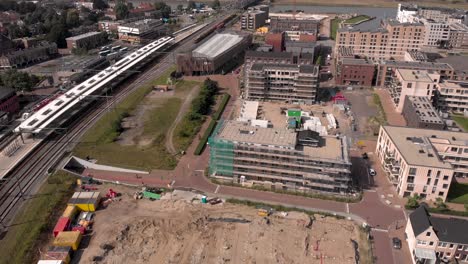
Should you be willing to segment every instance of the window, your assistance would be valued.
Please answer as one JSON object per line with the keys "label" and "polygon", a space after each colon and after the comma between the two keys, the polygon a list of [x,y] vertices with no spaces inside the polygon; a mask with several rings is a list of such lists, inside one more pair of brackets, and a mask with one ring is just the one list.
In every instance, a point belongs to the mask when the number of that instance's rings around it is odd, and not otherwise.
{"label": "window", "polygon": [[431,181],[431,178],[428,178],[426,184],[426,185],[430,185]]}
{"label": "window", "polygon": [[427,177],[430,177],[432,172],[432,170],[428,170],[427,173]]}
{"label": "window", "polygon": [[458,250],[462,250],[463,249],[463,245],[459,245],[458,248]]}
{"label": "window", "polygon": [[443,180],[448,180],[449,176],[445,175],[443,178]]}
{"label": "window", "polygon": [[426,232],[426,236],[431,236],[431,232]]}
{"label": "window", "polygon": [[455,256],[455,258],[459,259],[460,257],[460,253],[457,253]]}
{"label": "window", "polygon": [[[439,242],[438,245],[440,247],[447,247],[447,243],[445,242]],[[442,254],[444,253],[442,252],[441,252]]]}
{"label": "window", "polygon": [[439,178],[441,173],[441,171],[437,171],[436,178]]}
{"label": "window", "polygon": [[409,173],[409,175],[415,175],[417,171],[417,169],[415,168],[410,168]]}
{"label": "window", "polygon": [[439,196],[444,196],[444,192],[439,192]]}
{"label": "window", "polygon": [[407,88],[412,88],[412,83],[408,83],[407,86]]}
{"label": "window", "polygon": [[454,244],[450,244],[449,248],[453,248],[454,246]]}
{"label": "window", "polygon": [[443,189],[447,189],[448,188],[448,184],[443,184]]}
{"label": "window", "polygon": [[433,246],[434,244],[433,240],[432,242],[431,240],[429,243],[430,246]]}

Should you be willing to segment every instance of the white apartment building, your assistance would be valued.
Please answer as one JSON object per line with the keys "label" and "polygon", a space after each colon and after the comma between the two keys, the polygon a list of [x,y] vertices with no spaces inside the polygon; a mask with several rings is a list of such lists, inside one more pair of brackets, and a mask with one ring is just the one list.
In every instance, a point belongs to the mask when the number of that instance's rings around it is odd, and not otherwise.
{"label": "white apartment building", "polygon": [[433,200],[440,198],[445,201],[452,181],[453,176],[464,176],[468,175],[468,133],[414,128],[390,126],[381,126],[376,149],[377,156],[390,182],[394,185],[399,196],[404,197],[412,196],[417,194],[424,199]]}

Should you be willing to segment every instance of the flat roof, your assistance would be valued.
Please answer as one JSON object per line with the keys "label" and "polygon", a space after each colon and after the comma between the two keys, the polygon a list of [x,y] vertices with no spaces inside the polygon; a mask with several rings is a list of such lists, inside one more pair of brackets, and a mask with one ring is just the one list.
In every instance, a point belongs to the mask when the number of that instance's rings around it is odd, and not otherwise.
{"label": "flat roof", "polygon": [[399,69],[397,69],[397,70],[403,79],[405,81],[412,82],[421,81],[428,82],[432,82],[432,78],[430,78],[427,71],[423,70],[400,69]]}
{"label": "flat roof", "polygon": [[254,127],[245,122],[236,121],[230,120],[226,120],[223,124],[219,130],[217,135],[215,135],[218,139],[242,143],[261,144],[259,145],[275,146],[291,148],[295,148],[297,136],[296,132],[285,129],[271,128]]}
{"label": "flat roof", "polygon": [[298,65],[292,64],[294,65],[286,64],[271,64],[259,63],[255,63],[251,66],[251,70],[256,71],[260,71],[266,69],[264,68],[273,69],[278,69],[293,70],[297,71],[297,70],[301,73],[308,73],[316,75],[318,75],[319,69],[319,67],[315,65]]}
{"label": "flat roof", "polygon": [[442,120],[432,105],[432,104],[429,98],[424,96],[406,96],[410,102],[414,109],[414,110],[422,122],[428,123],[432,123],[443,124]]}
{"label": "flat roof", "polygon": [[371,61],[364,59],[345,58],[344,58],[342,59],[341,60],[343,65],[373,65],[373,63]]}
{"label": "flat roof", "polygon": [[78,40],[92,36],[102,34],[102,32],[99,32],[95,31],[93,32],[89,32],[79,35],[67,38],[65,39],[68,40]]}
{"label": "flat roof", "polygon": [[292,53],[290,52],[272,52],[254,51],[250,50],[245,52],[245,57],[253,57],[272,58],[292,58]]}
{"label": "flat roof", "polygon": [[385,60],[381,62],[381,64],[394,67],[408,67],[425,69],[440,70],[453,70],[453,68],[450,64],[446,63],[440,61],[440,63],[434,62],[409,61],[401,61]]}
{"label": "flat roof", "polygon": [[429,167],[452,168],[449,162],[446,162],[440,159],[433,144],[468,146],[468,133],[437,130],[415,128],[392,126],[383,126],[383,128],[389,136],[401,154],[408,164],[413,165]]}
{"label": "flat roof", "polygon": [[223,33],[221,34],[217,34],[211,38],[200,46],[195,49],[192,53],[194,57],[206,57],[212,59],[223,53],[240,43],[243,39],[243,37],[237,34],[229,33]]}
{"label": "flat roof", "polygon": [[452,55],[454,56],[450,56],[443,58],[438,59],[437,62],[444,63],[451,65],[452,68],[459,72],[464,72],[464,73],[468,72],[468,56]]}
{"label": "flat roof", "polygon": [[257,117],[258,110],[259,106],[259,102],[257,101],[243,101],[241,111],[241,117],[240,115],[239,121],[244,121],[255,120]]}
{"label": "flat roof", "polygon": [[303,151],[307,156],[312,157],[324,159],[337,160],[348,160],[343,156],[342,147],[342,139],[338,138],[330,136],[331,137],[321,137],[321,143],[318,147],[304,146]]}

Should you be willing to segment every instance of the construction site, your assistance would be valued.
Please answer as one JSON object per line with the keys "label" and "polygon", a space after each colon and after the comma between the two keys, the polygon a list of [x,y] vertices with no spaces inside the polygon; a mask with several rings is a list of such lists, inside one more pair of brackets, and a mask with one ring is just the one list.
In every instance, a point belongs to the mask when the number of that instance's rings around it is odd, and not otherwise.
{"label": "construction site", "polygon": [[[369,248],[366,236],[354,222],[316,214],[312,215],[298,212],[283,212],[264,207],[258,208],[228,203],[223,200],[185,191],[177,191],[165,193],[158,199],[133,199],[135,189],[119,186],[114,188],[120,192],[119,198],[110,203],[106,209],[95,211],[93,231],[87,242],[81,244],[80,249],[76,252],[72,263],[321,263],[355,263],[359,258],[359,248]],[[105,186],[99,188],[109,188]]]}

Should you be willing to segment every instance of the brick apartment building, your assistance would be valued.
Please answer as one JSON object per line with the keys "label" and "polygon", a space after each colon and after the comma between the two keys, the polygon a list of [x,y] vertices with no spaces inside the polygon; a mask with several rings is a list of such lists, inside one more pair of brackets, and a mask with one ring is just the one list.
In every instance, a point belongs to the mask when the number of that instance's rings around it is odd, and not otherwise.
{"label": "brick apartment building", "polygon": [[0,68],[6,69],[15,68],[19,68],[27,66],[32,64],[37,63],[48,60],[56,56],[58,53],[57,44],[43,41],[39,43],[32,47],[24,49],[13,51],[3,54],[0,58]]}
{"label": "brick apartment building", "polygon": [[409,215],[405,229],[409,250],[411,254],[413,264],[422,263],[447,263],[468,263],[468,229],[468,221],[464,219],[432,216],[428,213],[424,206],[421,206]]}
{"label": "brick apartment building", "polygon": [[468,160],[468,133],[390,126],[381,126],[376,149],[378,159],[389,179],[394,185],[399,196],[404,197],[412,196],[417,194],[424,199],[433,200],[440,198],[445,201],[453,178],[455,176],[468,176],[468,167],[466,164]]}
{"label": "brick apartment building", "polygon": [[11,113],[9,114],[16,113],[19,109],[19,100],[17,96],[15,91],[12,89],[4,87],[0,87],[0,111],[2,112]]}
{"label": "brick apartment building", "polygon": [[403,59],[405,52],[410,51],[420,50],[424,39],[424,25],[420,23],[401,23],[394,20],[388,20],[383,22],[381,26],[377,28],[369,28],[359,25],[338,29],[335,48],[335,54],[340,55],[340,50],[346,48],[352,49],[352,54],[376,60],[393,58],[397,60]]}
{"label": "brick apartment building", "polygon": [[228,120],[219,124],[209,141],[210,147],[210,159],[209,176],[220,180],[238,183],[245,185],[259,185],[272,189],[308,192],[315,191],[339,194],[348,193],[351,180],[351,165],[346,137],[327,136],[323,137],[309,130],[296,132],[283,128],[274,128],[254,127],[244,122]]}
{"label": "brick apartment building", "polygon": [[341,85],[349,85],[368,86],[368,87],[372,86],[375,73],[376,67],[373,63],[368,60],[364,59],[354,59],[344,58],[339,61],[337,65],[336,80],[336,84]]}
{"label": "brick apartment building", "polygon": [[265,43],[272,46],[273,47],[273,51],[278,52],[280,52],[284,50],[285,49],[284,45],[285,39],[284,35],[286,34],[283,32],[279,32],[281,33],[270,33],[266,34],[265,39]]}
{"label": "brick apartment building", "polygon": [[445,129],[445,124],[435,109],[432,105],[432,101],[428,97],[424,96],[405,96],[405,102],[403,108],[402,113],[407,123],[407,127],[441,130]]}
{"label": "brick apartment building", "polygon": [[100,46],[104,44],[108,41],[107,33],[105,32],[89,32],[84,34],[83,34],[67,38],[66,37],[67,47],[69,49],[84,49],[89,50]]}
{"label": "brick apartment building", "polygon": [[292,103],[294,102],[310,104],[315,103],[317,91],[319,83],[318,77],[319,73],[319,67],[314,65],[299,65],[275,64],[253,63],[246,71],[246,85],[247,96],[249,100],[266,100],[287,102]]}

